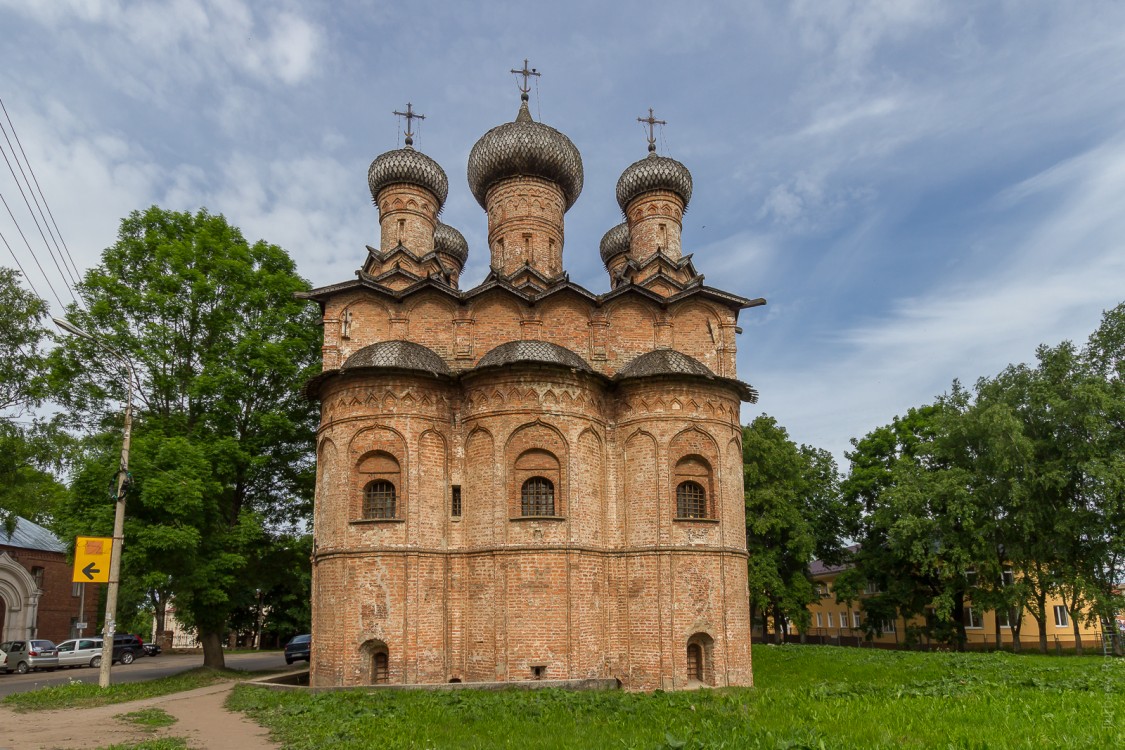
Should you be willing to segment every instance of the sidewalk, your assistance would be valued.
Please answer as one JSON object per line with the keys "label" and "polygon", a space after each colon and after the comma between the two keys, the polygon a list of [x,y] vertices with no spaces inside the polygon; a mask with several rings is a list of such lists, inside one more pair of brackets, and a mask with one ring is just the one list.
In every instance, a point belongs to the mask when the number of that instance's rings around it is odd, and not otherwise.
{"label": "sidewalk", "polygon": [[[269,741],[266,730],[239,714],[225,710],[224,703],[235,682],[226,682],[194,690],[130,702],[92,708],[17,713],[11,709],[0,708],[0,750],[90,750],[115,744],[168,736],[186,738],[190,747],[200,750],[254,750],[280,747]],[[170,726],[150,731],[114,717],[149,707],[160,707],[178,720]]]}

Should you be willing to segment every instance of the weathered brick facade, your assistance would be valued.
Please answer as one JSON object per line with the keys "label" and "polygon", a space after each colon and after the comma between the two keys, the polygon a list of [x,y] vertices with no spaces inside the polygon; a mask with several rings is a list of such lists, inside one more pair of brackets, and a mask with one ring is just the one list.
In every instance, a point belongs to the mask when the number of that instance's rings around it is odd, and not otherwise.
{"label": "weathered brick facade", "polygon": [[[436,253],[432,235],[444,193],[444,171],[410,147],[376,158],[369,176],[383,235],[356,279],[309,293],[324,309],[324,371],[307,388],[322,404],[314,528],[312,685],[618,678],[629,689],[681,688],[695,681],[713,685],[752,684],[739,409],[755,392],[734,378],[738,311],[759,304],[706,286],[680,250],[680,218],[690,196],[690,175],[673,173],[674,180],[636,180],[621,238],[622,257],[605,258],[614,289],[598,296],[568,281],[562,267],[563,215],[581,191],[581,158],[565,136],[530,119],[525,102],[516,121],[489,131],[470,155],[470,185],[487,212],[493,270],[479,287],[461,292],[455,279],[465,255]],[[419,164],[413,183],[402,167]]]}

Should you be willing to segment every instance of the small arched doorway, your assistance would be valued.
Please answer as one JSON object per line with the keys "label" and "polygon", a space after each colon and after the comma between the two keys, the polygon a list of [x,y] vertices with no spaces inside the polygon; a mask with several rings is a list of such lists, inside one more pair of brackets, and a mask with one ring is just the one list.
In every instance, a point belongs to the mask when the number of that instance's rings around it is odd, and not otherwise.
{"label": "small arched doorway", "polygon": [[704,676],[704,659],[702,647],[697,643],[689,643],[687,647],[687,665],[688,679],[703,682]]}
{"label": "small arched doorway", "polygon": [[686,646],[686,676],[689,684],[714,685],[713,647],[714,643],[713,638],[705,632],[693,634],[688,640]]}
{"label": "small arched doorway", "polygon": [[389,650],[386,644],[381,640],[373,639],[364,643],[361,647],[361,652],[368,658],[369,684],[386,684],[390,683],[389,656]]}

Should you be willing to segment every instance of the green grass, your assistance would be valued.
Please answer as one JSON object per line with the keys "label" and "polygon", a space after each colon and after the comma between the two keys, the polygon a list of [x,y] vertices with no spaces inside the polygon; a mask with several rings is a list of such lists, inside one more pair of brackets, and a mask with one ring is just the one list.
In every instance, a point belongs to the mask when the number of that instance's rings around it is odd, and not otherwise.
{"label": "green grass", "polygon": [[32,691],[9,695],[3,699],[2,704],[20,712],[69,708],[85,708],[120,703],[165,695],[207,686],[224,680],[241,679],[258,675],[236,670],[217,670],[201,667],[175,675],[146,682],[112,684],[103,690],[96,684],[83,683],[74,681],[64,685],[51,686]]}
{"label": "green grass", "polygon": [[125,743],[108,746],[98,749],[101,750],[186,750],[189,746],[185,738],[173,737],[168,738],[162,738],[145,740],[137,743]]}
{"label": "green grass", "polygon": [[275,739],[293,750],[320,748],[627,748],[964,748],[1125,747],[1125,661],[1090,657],[1064,659],[1031,655],[923,653],[806,646],[754,648],[755,688],[666,693],[534,691],[424,691],[340,692],[315,695],[238,686],[227,703],[272,730]]}
{"label": "green grass", "polygon": [[120,714],[115,717],[120,720],[132,723],[138,726],[152,730],[163,727],[169,726],[177,720],[163,709],[152,707],[128,713]]}

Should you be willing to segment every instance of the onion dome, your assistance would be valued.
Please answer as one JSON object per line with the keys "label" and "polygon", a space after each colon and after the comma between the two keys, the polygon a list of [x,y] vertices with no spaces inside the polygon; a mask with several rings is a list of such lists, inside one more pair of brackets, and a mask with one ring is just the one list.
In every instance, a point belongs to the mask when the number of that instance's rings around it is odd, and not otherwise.
{"label": "onion dome", "polygon": [[515,121],[492,128],[477,141],[470,152],[467,173],[470,189],[480,205],[487,210],[485,199],[488,189],[500,179],[521,175],[538,177],[557,183],[565,196],[567,210],[574,204],[582,190],[584,174],[580,153],[568,137],[552,127],[533,121],[530,115],[525,94]]}
{"label": "onion dome", "polygon": [[370,190],[373,200],[377,202],[379,191],[392,184],[405,183],[417,185],[430,191],[437,199],[439,212],[448,195],[448,179],[446,173],[436,161],[415,149],[408,143],[406,147],[384,153],[374,159],[369,168],[368,178]]}
{"label": "onion dome", "polygon": [[536,362],[560,365],[589,372],[591,368],[581,356],[564,347],[544,341],[521,340],[509,342],[496,347],[484,355],[478,363],[478,367],[483,367],[509,365],[518,362]]}
{"label": "onion dome", "polygon": [[604,264],[608,265],[610,260],[617,255],[625,253],[629,250],[630,240],[630,233],[627,223],[621,223],[605,233],[600,244],[600,254]]}
{"label": "onion dome", "polygon": [[690,171],[681,163],[674,159],[657,155],[654,151],[650,151],[647,157],[632,164],[623,172],[618,181],[615,195],[623,212],[633,199],[646,192],[654,190],[666,190],[676,193],[683,200],[685,211],[692,195],[693,183]]}
{"label": "onion dome", "polygon": [[690,356],[671,349],[659,349],[641,355],[635,358],[619,371],[616,377],[620,379],[638,377],[675,374],[714,377],[714,373],[703,363]]}
{"label": "onion dome", "polygon": [[359,368],[380,367],[420,371],[431,374],[448,376],[452,374],[446,362],[434,351],[420,344],[402,340],[393,340],[375,343],[362,348],[350,356],[343,364],[341,371]]}
{"label": "onion dome", "polygon": [[466,239],[458,230],[450,226],[439,222],[436,226],[434,233],[434,250],[456,257],[463,265],[467,260],[469,251]]}

